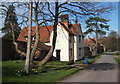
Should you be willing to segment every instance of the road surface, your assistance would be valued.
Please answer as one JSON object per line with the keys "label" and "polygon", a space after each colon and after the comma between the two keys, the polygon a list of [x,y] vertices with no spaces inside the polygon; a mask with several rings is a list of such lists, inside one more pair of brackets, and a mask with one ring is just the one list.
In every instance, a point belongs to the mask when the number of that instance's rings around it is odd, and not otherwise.
{"label": "road surface", "polygon": [[102,55],[98,60],[97,59],[95,63],[87,67],[85,70],[77,72],[77,73],[63,80],[59,81],[60,82],[118,82],[118,66],[116,62],[111,54],[104,54],[106,55]]}

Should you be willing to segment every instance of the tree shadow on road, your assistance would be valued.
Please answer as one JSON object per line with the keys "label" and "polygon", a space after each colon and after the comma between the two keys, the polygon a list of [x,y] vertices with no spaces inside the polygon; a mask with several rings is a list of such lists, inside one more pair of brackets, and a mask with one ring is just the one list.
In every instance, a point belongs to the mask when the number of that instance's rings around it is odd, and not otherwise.
{"label": "tree shadow on road", "polygon": [[95,63],[93,64],[92,64],[86,67],[85,70],[92,70],[96,71],[101,70],[109,70],[114,69],[117,65],[113,63]]}

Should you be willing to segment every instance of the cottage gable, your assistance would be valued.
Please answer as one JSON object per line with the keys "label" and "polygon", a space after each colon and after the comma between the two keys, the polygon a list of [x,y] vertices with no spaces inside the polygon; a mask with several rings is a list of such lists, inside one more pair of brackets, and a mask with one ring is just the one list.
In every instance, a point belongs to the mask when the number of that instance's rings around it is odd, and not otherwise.
{"label": "cottage gable", "polygon": [[[53,25],[49,25],[47,26],[39,26],[40,37],[40,41],[43,42],[48,43],[46,42],[50,42],[50,36],[53,30]],[[78,32],[78,28],[80,28],[80,24],[75,23],[77,24],[72,24],[68,27],[70,27],[69,29],[65,24],[60,22],[60,23],[67,32],[73,35],[76,35]],[[28,31],[28,27],[24,27],[21,32],[17,40],[20,41],[27,42]],[[36,38],[35,37],[35,32],[36,28],[34,25],[32,28],[32,37]]]}
{"label": "cottage gable", "polygon": [[[50,35],[53,30],[53,25],[49,25],[47,26],[39,26],[40,37],[40,41],[43,42],[50,42]],[[27,41],[27,39],[26,39],[28,35],[28,28],[26,27],[24,27],[21,32],[17,40],[20,41],[28,42]],[[32,37],[36,38],[35,37],[35,33],[36,27],[34,27],[36,26],[32,27]]]}
{"label": "cottage gable", "polygon": [[94,47],[96,44],[96,40],[91,38],[90,37],[89,35],[88,38],[84,40],[84,44],[85,46],[89,46]]}
{"label": "cottage gable", "polygon": [[[68,15],[61,15],[60,19],[62,20],[58,23],[57,28],[57,33],[56,44],[53,54],[53,56],[57,58],[58,60],[63,61],[69,61],[74,60],[74,61],[82,58],[83,56],[84,51],[82,50],[84,50],[83,43],[83,38],[82,31],[80,26],[81,25],[77,23],[73,24],[69,24],[68,17]],[[52,45],[53,33],[54,26],[52,25],[49,25],[45,26],[39,26],[40,40],[43,44],[38,44],[38,49],[39,47],[42,51],[40,52],[43,52],[43,50],[49,50]],[[21,32],[17,40],[20,41],[27,42],[28,28],[26,27],[24,27]],[[35,34],[36,28],[34,25],[32,28],[32,40],[35,40]]]}
{"label": "cottage gable", "polygon": [[[88,38],[84,40],[84,45],[86,48],[87,49],[87,46],[90,50],[89,51],[91,52],[91,55],[96,55],[96,53],[100,53],[104,51],[103,49],[103,45],[100,44],[98,40],[98,43],[96,47],[96,38],[94,39],[90,38],[90,36],[88,36]],[[88,50],[84,50],[87,51],[88,51]]]}

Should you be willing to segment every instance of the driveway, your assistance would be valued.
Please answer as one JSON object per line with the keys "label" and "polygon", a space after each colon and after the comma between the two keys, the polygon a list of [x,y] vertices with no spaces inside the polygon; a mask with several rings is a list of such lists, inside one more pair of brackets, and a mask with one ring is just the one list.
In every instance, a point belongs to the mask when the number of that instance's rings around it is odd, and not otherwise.
{"label": "driveway", "polygon": [[102,55],[98,60],[97,59],[95,63],[85,68],[85,70],[77,72],[77,73],[63,80],[59,81],[59,83],[62,82],[118,82],[118,66],[113,57],[111,54],[106,54]]}

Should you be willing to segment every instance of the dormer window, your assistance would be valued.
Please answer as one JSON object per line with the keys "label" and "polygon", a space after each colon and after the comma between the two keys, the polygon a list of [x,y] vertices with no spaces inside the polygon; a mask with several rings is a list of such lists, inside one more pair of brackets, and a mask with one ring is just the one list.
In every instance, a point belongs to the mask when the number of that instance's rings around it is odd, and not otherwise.
{"label": "dormer window", "polygon": [[81,35],[79,35],[79,43],[81,43]]}
{"label": "dormer window", "polygon": [[69,42],[71,43],[72,42],[71,39],[71,35],[69,35]]}
{"label": "dormer window", "polygon": [[[35,39],[34,35],[33,37],[32,35],[31,40],[34,41]],[[28,40],[28,36],[25,36],[25,40]]]}
{"label": "dormer window", "polygon": [[33,42],[35,39],[34,35],[32,38]]}
{"label": "dormer window", "polygon": [[25,40],[28,40],[28,36],[25,36]]}

